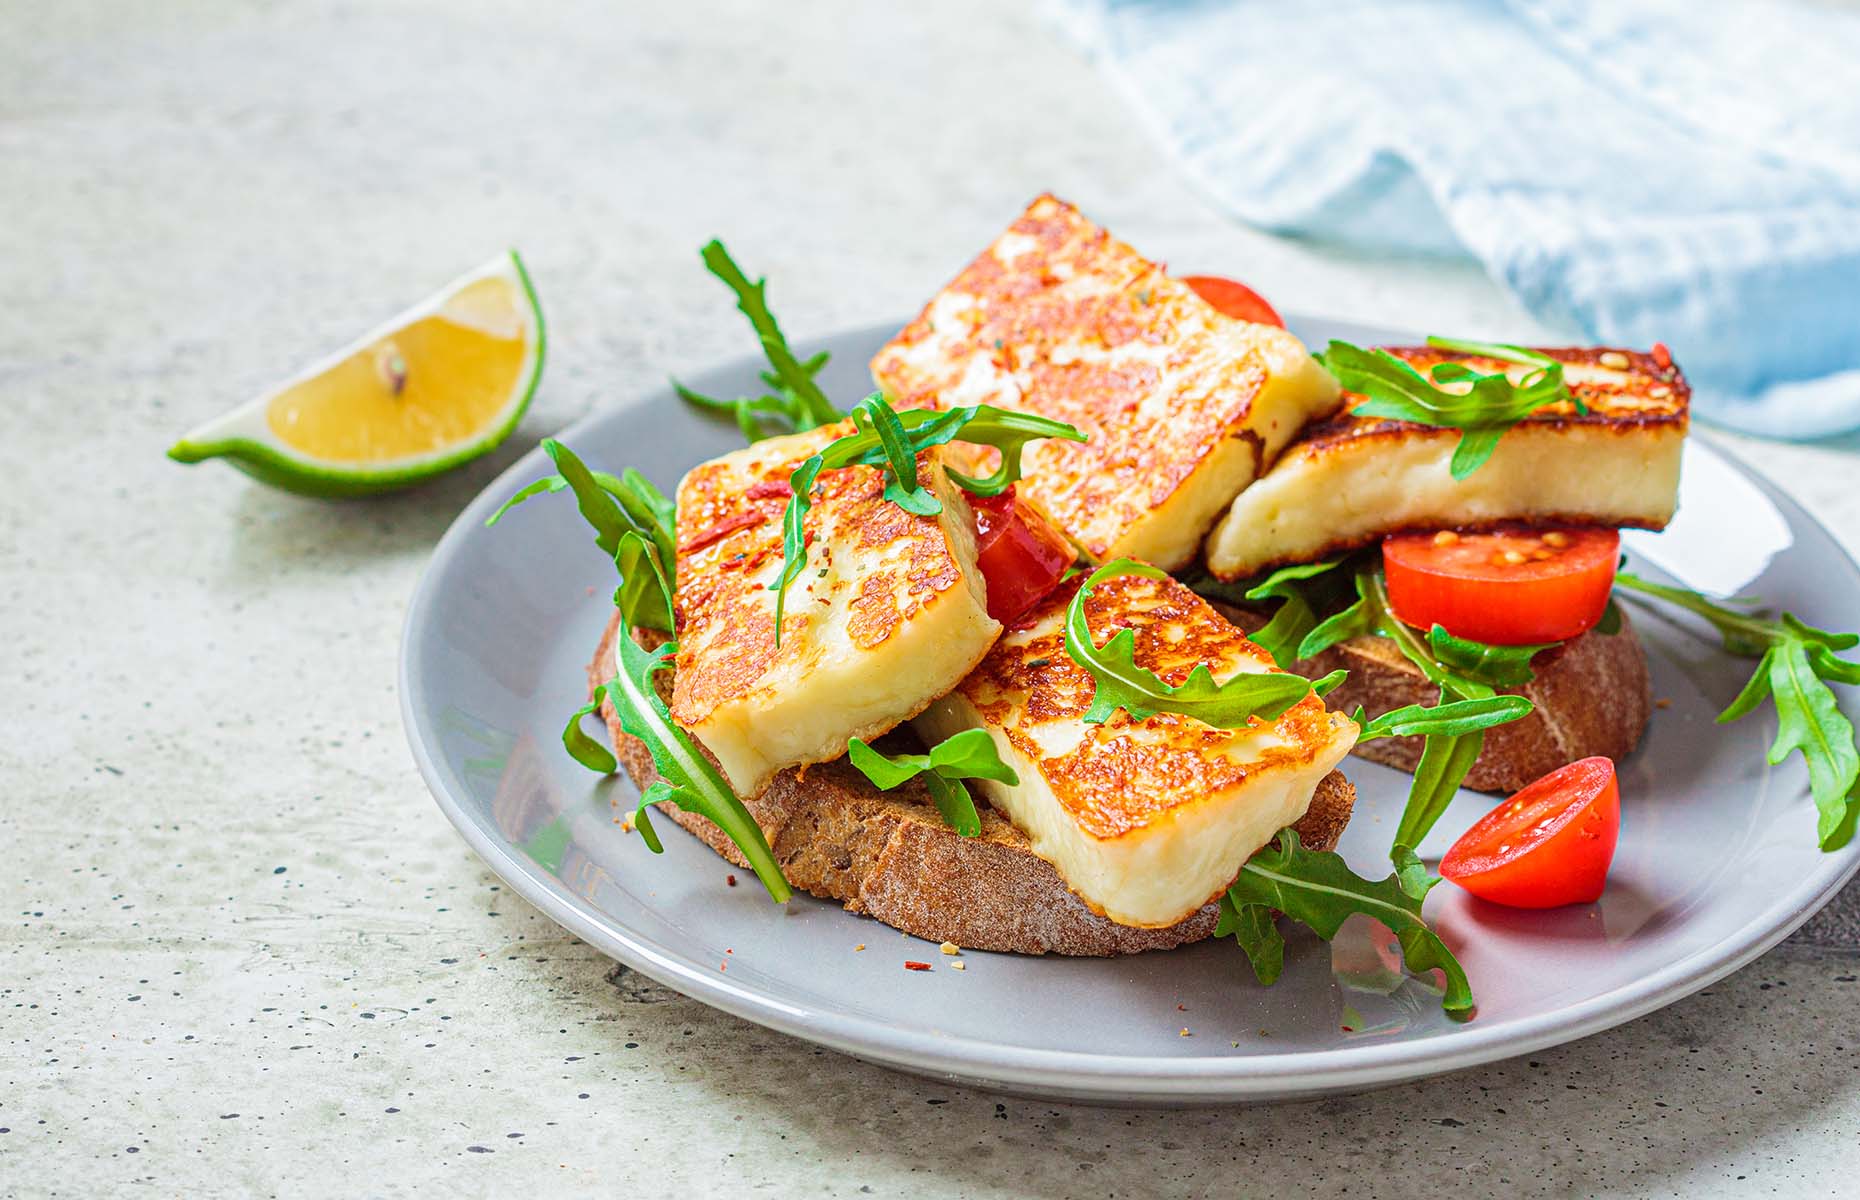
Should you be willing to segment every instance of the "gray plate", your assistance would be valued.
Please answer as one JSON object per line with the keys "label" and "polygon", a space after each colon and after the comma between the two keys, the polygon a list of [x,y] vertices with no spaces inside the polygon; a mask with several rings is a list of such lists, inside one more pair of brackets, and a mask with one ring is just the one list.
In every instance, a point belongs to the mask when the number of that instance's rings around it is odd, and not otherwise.
{"label": "gray plate", "polygon": [[[566,498],[536,500],[488,531],[483,520],[517,487],[549,469],[533,451],[468,507],[440,543],[409,610],[401,666],[402,709],[415,758],[442,809],[499,877],[577,936],[666,985],[765,1026],[903,1070],[1026,1093],[1141,1104],[1257,1100],[1361,1089],[1472,1066],[1587,1035],[1673,1002],[1748,962],[1795,929],[1856,871],[1860,848],[1820,854],[1800,759],[1772,769],[1763,760],[1775,724],[1768,712],[1722,728],[1712,722],[1750,671],[1686,628],[1638,613],[1658,696],[1669,701],[1621,772],[1625,824],[1607,892],[1598,904],[1538,914],[1505,910],[1442,885],[1428,909],[1469,973],[1480,1007],[1470,1024],[1443,1019],[1433,987],[1398,973],[1381,928],[1361,921],[1330,944],[1293,932],[1282,981],[1262,989],[1231,942],[1108,960],[965,953],[960,973],[930,945],[806,895],[777,907],[747,873],[731,888],[727,864],[667,821],[662,858],[617,823],[636,798],[625,778],[598,780],[568,759],[558,741],[564,717],[584,700],[584,669],[609,615],[613,575]],[[1817,623],[1842,627],[1860,607],[1860,576],[1827,532],[1776,489],[1708,443],[1688,448],[1680,516],[1666,534],[1627,536],[1637,567],[1715,592],[1754,592]],[[735,427],[690,414],[662,387],[569,428],[562,437],[597,466],[636,465],[669,491],[688,466],[742,444]],[[1360,807],[1340,849],[1361,871],[1379,873],[1409,777],[1350,759]],[[829,393],[856,397],[868,386],[864,365],[895,325],[830,338]],[[1492,801],[1463,792],[1422,850],[1435,859]],[[701,391],[732,396],[759,388],[748,358],[691,379]],[[1335,335],[1366,343],[1404,340],[1391,332],[1305,319],[1292,326],[1314,344]],[[904,971],[904,959],[933,962],[933,972]]]}

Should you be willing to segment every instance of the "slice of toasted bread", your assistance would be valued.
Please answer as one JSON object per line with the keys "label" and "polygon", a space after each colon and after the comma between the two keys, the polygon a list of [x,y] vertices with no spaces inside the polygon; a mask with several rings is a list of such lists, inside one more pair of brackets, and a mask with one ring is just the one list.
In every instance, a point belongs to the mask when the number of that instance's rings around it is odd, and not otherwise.
{"label": "slice of toasted bread", "polygon": [[[1593,630],[1539,655],[1532,663],[1536,679],[1523,687],[1502,689],[1529,697],[1536,707],[1528,717],[1487,731],[1483,750],[1463,784],[1482,792],[1511,793],[1562,765],[1597,754],[1619,761],[1635,749],[1652,712],[1652,695],[1646,657],[1628,615],[1622,611],[1620,631],[1610,636]],[[1296,665],[1293,669],[1314,679],[1340,667],[1350,672],[1346,680],[1325,697],[1334,710],[1353,712],[1360,704],[1371,717],[1408,704],[1435,704],[1440,694],[1388,638],[1361,635]],[[1353,754],[1412,773],[1421,757],[1424,739],[1414,736],[1358,743]],[[1234,622],[1251,631],[1265,622],[1261,614],[1217,604]]]}
{"label": "slice of toasted bread", "polygon": [[[1211,903],[1177,925],[1152,930],[1122,926],[1092,912],[1063,882],[1051,865],[1032,854],[1026,837],[992,809],[978,802],[984,830],[977,838],[961,838],[946,826],[920,784],[882,793],[842,759],[804,769],[780,771],[762,794],[747,803],[793,886],[921,938],[974,949],[1036,954],[1105,956],[1168,948],[1209,937],[1216,922],[1217,906]],[[1341,774],[1333,771],[1319,785],[1307,813],[1294,825],[1306,846],[1333,849],[1351,815],[1355,791]],[[610,705],[602,708],[621,762],[642,791],[658,776],[644,744],[622,732]],[[664,805],[665,813],[733,864],[747,866],[727,837],[707,819]],[[611,677],[617,620],[608,629],[589,667],[590,689]]]}
{"label": "slice of toasted bread", "polygon": [[[1346,411],[1306,426],[1269,471],[1239,494],[1206,543],[1208,569],[1221,579],[1240,579],[1284,563],[1313,561],[1408,530],[1483,529],[1510,521],[1662,528],[1673,515],[1689,415],[1689,387],[1676,366],[1643,353],[1594,348],[1553,348],[1542,351],[1563,363],[1569,390],[1589,411],[1579,415],[1568,402],[1542,408],[1503,435],[1489,461],[1463,479],[1453,479],[1449,465],[1461,431],[1353,415],[1365,398],[1346,392]],[[1388,352],[1424,373],[1443,361],[1463,362],[1484,373],[1508,369],[1508,363],[1421,347],[1391,347]],[[1528,369],[1510,364],[1513,375]]]}

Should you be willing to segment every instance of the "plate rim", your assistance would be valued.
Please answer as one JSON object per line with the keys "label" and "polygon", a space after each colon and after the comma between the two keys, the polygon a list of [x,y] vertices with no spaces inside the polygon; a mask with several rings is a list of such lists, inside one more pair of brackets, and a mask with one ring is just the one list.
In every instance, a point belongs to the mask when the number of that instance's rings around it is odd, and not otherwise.
{"label": "plate rim", "polygon": [[[1123,1098],[1134,1101],[1239,1102],[1359,1090],[1466,1069],[1591,1036],[1674,1003],[1746,966],[1799,928],[1860,870],[1860,838],[1818,860],[1818,868],[1739,927],[1736,936],[1704,946],[1627,985],[1513,1023],[1481,1029],[1475,1021],[1449,1036],[1310,1051],[1179,1057],[1039,1049],[919,1028],[830,1009],[801,1007],[735,982],[635,933],[609,915],[604,921],[507,841],[491,836],[454,793],[422,710],[426,692],[418,675],[413,647],[443,593],[437,583],[445,565],[480,528],[515,479],[538,471],[544,453],[533,447],[487,484],[452,521],[423,568],[403,620],[397,679],[402,724],[419,773],[446,818],[495,875],[554,921],[615,960],[676,991],[763,1027],[894,1068],[987,1086],[1007,1086],[1084,1099]],[[1826,535],[1840,564],[1860,583],[1860,566],[1819,519],[1728,448],[1702,437],[1691,442],[1761,488],[1790,517]],[[809,342],[885,336],[900,326],[893,321],[837,330]],[[1374,330],[1384,341],[1392,331],[1356,322],[1294,312],[1287,323]],[[589,412],[553,436],[569,439],[640,400]],[[761,360],[742,354],[706,369],[750,369]]]}

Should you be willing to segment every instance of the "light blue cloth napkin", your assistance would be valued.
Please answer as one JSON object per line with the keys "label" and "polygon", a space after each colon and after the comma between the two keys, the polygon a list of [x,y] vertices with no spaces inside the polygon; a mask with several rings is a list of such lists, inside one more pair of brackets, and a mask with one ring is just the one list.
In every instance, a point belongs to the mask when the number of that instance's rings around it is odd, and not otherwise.
{"label": "light blue cloth napkin", "polygon": [[1470,253],[1535,315],[1596,341],[1638,347],[1667,342],[1692,382],[1699,414],[1753,432],[1808,438],[1860,427],[1860,8],[1808,3],[1729,4],[1694,0],[1576,0],[1168,3],[1163,0],[1057,0],[1054,15],[1077,35],[1183,165],[1235,216],[1268,229],[1392,248]]}

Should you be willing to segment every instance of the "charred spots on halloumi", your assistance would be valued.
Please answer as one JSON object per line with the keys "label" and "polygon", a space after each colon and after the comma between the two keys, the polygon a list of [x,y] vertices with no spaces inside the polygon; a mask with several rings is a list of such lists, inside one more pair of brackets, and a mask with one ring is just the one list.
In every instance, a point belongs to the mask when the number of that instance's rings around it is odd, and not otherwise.
{"label": "charred spots on halloumi", "polygon": [[822,473],[805,519],[808,565],[785,589],[783,628],[777,645],[774,583],[784,564],[782,528],[794,467],[854,428],[851,421],[764,441],[694,468],[678,487],[677,664],[671,709],[674,719],[715,753],[736,792],[753,797],[779,769],[838,758],[852,736],[870,739],[911,717],[957,682],[985,654],[1001,627],[986,614],[986,590],[976,567],[973,519],[964,494],[946,475],[942,446],[919,455],[919,480],[942,504],[936,515],[913,515],[884,497],[885,477],[875,467],[855,466]]}
{"label": "charred spots on halloumi", "polygon": [[[1540,409],[1502,433],[1488,461],[1456,480],[1449,466],[1462,431],[1354,414],[1364,397],[1346,393],[1343,412],[1307,427],[1266,474],[1240,493],[1206,542],[1207,567],[1222,579],[1244,578],[1280,564],[1311,561],[1374,543],[1388,534],[1439,529],[1476,529],[1516,523],[1662,529],[1675,511],[1682,450],[1689,423],[1689,387],[1671,358],[1613,349],[1567,348],[1541,351],[1559,362],[1570,393],[1588,412],[1565,400]],[[1423,346],[1390,348],[1388,352],[1424,373],[1441,362],[1464,363],[1480,372],[1522,373],[1520,365]]]}
{"label": "charred spots on halloumi", "polygon": [[1087,553],[1100,561],[1127,555],[1171,569],[1186,564],[1228,503],[1265,468],[1306,421],[1336,408],[1338,385],[1284,329],[1228,319],[1186,286],[1057,198],[1042,195],[873,360],[874,377],[896,403],[948,407],[980,402],[1065,420],[1090,435],[1085,443],[1047,442],[1028,448],[1024,491]]}
{"label": "charred spots on halloumi", "polygon": [[[1234,729],[1218,729],[1190,716],[1165,712],[1138,719],[1120,710],[1098,725],[1084,721],[1095,691],[1093,675],[1066,653],[1065,611],[1084,578],[1074,577],[1013,625],[956,691],[932,704],[914,724],[932,742],[969,727],[986,729],[1021,780],[1015,785],[980,780],[975,786],[1031,839],[1033,852],[1052,863],[1073,890],[1093,909],[1124,925],[1164,926],[1186,917],[1227,886],[1250,855],[1304,813],[1318,784],[1351,749],[1356,726],[1311,693],[1274,719],[1256,719]],[[1135,661],[1173,687],[1203,665],[1222,683],[1243,672],[1276,672],[1270,657],[1188,588],[1172,579],[1120,574],[1097,585],[1085,599],[1085,617],[1100,642],[1122,627],[1135,631]]]}

